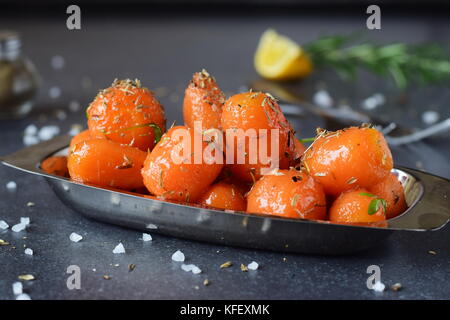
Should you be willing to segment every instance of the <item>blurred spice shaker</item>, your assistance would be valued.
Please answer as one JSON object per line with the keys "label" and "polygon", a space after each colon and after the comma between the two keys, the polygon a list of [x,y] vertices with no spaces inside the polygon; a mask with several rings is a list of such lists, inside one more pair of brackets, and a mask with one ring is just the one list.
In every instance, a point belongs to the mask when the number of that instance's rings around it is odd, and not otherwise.
{"label": "blurred spice shaker", "polygon": [[39,77],[35,68],[31,61],[21,54],[21,40],[19,36],[16,32],[0,30],[0,118],[16,118],[23,117],[31,111],[33,103],[33,99],[37,91],[39,81]]}

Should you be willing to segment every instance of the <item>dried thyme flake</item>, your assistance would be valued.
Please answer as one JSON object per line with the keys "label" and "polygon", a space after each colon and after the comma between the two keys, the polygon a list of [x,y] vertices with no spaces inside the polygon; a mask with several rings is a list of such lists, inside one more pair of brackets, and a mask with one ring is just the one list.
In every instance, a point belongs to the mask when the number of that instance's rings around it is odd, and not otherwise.
{"label": "dried thyme flake", "polygon": [[291,204],[294,208],[297,204],[297,202],[300,196],[301,195],[298,194],[294,195],[294,196],[292,199]]}
{"label": "dried thyme flake", "polygon": [[315,173],[314,176],[317,176],[322,177],[326,176],[326,173],[324,173],[318,172],[320,173]]}
{"label": "dried thyme flake", "polygon": [[103,275],[103,279],[108,280],[110,280],[112,278],[108,275]]}
{"label": "dried thyme flake", "polygon": [[401,290],[402,288],[402,287],[401,283],[395,283],[395,284],[391,286],[391,290],[396,292]]}
{"label": "dried thyme flake", "polygon": [[248,271],[248,267],[243,264],[241,264],[240,267],[241,271],[246,272]]}
{"label": "dried thyme flake", "polygon": [[203,282],[204,287],[205,286],[208,286],[210,283],[211,282],[207,279],[206,278]]}
{"label": "dried thyme flake", "polygon": [[19,280],[28,281],[35,280],[35,277],[31,274],[27,274],[23,275],[19,275],[18,278]]}
{"label": "dried thyme flake", "polygon": [[1,239],[0,240],[0,246],[5,246],[10,245],[10,243]]}
{"label": "dried thyme flake", "polygon": [[232,266],[234,264],[230,261],[228,261],[226,262],[221,265],[220,266],[221,269],[226,268],[228,268]]}
{"label": "dried thyme flake", "polygon": [[350,178],[347,182],[347,184],[354,184],[358,179],[354,177]]}
{"label": "dried thyme flake", "polygon": [[134,264],[129,264],[128,266],[128,270],[129,272],[134,271],[134,270],[136,267],[136,265]]}

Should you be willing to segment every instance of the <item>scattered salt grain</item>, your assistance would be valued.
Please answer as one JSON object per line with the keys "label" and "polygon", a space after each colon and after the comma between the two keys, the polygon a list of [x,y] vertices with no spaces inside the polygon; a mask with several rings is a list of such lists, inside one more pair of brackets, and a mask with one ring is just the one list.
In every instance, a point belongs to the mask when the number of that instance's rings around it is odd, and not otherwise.
{"label": "scattered salt grain", "polygon": [[33,202],[28,202],[27,205],[27,207],[34,207],[35,205],[35,203]]}
{"label": "scattered salt grain", "polygon": [[16,298],[16,300],[31,300],[31,297],[27,294],[23,293],[19,295]]}
{"label": "scattered salt grain", "polygon": [[74,100],[72,100],[69,104],[69,109],[71,112],[75,112],[79,111],[81,107],[79,102]]}
{"label": "scattered salt grain", "polygon": [[25,146],[29,146],[34,145],[39,143],[39,138],[37,136],[31,135],[25,135],[23,138],[23,143]]}
{"label": "scattered salt grain", "polygon": [[17,189],[17,185],[16,182],[12,181],[10,181],[6,184],[6,188],[10,191],[15,191]]}
{"label": "scattered salt grain", "polygon": [[57,119],[62,121],[66,119],[67,117],[67,113],[63,110],[57,110],[55,114],[55,115]]}
{"label": "scattered salt grain", "polygon": [[150,234],[144,233],[143,234],[142,239],[144,242],[151,241],[152,241],[152,236]]}
{"label": "scattered salt grain", "polygon": [[70,132],[69,130],[69,135],[74,136],[80,133],[82,129],[82,126],[79,124],[73,124],[71,127]]}
{"label": "scattered salt grain", "polygon": [[82,240],[83,238],[82,236],[74,232],[70,234],[69,239],[73,242],[78,242]]}
{"label": "scattered salt grain", "polygon": [[149,224],[145,227],[148,229],[157,229],[159,228],[155,225],[153,224]]}
{"label": "scattered salt grain", "polygon": [[425,124],[430,125],[435,123],[439,120],[440,116],[440,114],[439,113],[435,111],[430,110],[428,111],[424,111],[426,112],[422,113],[422,120]]}
{"label": "scattered salt grain", "polygon": [[15,225],[10,229],[14,232],[20,232],[26,229],[26,224],[20,223]]}
{"label": "scattered salt grain", "polygon": [[202,272],[202,270],[198,267],[195,265],[191,264],[185,265],[187,264],[182,264],[181,269],[187,272],[192,272],[194,274],[198,274]]}
{"label": "scattered salt grain", "polygon": [[322,89],[316,92],[313,97],[313,102],[320,107],[324,108],[328,108],[332,107],[333,103],[333,99],[332,98],[328,92]]}
{"label": "scattered salt grain", "polygon": [[63,68],[65,64],[65,60],[62,56],[58,55],[56,55],[51,58],[51,64],[52,68],[56,70],[61,69]]}
{"label": "scattered salt grain", "polygon": [[114,205],[119,206],[121,201],[120,196],[120,195],[115,193],[111,193],[110,198],[111,203]]}
{"label": "scattered salt grain", "polygon": [[185,260],[185,255],[179,250],[178,250],[172,255],[171,259],[174,261],[179,262],[184,262]]}
{"label": "scattered salt grain", "polygon": [[30,218],[28,217],[21,217],[20,219],[20,223],[25,225],[26,226],[30,224]]}
{"label": "scattered salt grain", "polygon": [[26,248],[24,252],[26,255],[31,255],[32,257],[33,253],[33,250],[29,248]]}
{"label": "scattered salt grain", "polygon": [[378,107],[384,104],[385,103],[385,99],[384,95],[380,94],[381,93],[377,93],[373,95],[364,100],[361,104],[361,106],[363,109],[370,110],[376,109]]}
{"label": "scattered salt grain", "polygon": [[113,253],[116,254],[122,254],[126,252],[124,247],[122,243],[120,243],[113,249]]}
{"label": "scattered salt grain", "polygon": [[40,129],[38,133],[38,136],[40,140],[46,141],[52,139],[52,138],[60,133],[60,129],[58,126],[52,125],[48,125],[50,126],[45,126]]}
{"label": "scattered salt grain", "polygon": [[23,286],[21,282],[14,282],[12,286],[13,292],[15,296],[19,295],[23,293]]}
{"label": "scattered salt grain", "polygon": [[252,262],[250,264],[249,263],[247,267],[249,270],[253,270],[254,271],[258,269],[259,265],[257,262],[254,261]]}
{"label": "scattered salt grain", "polygon": [[59,87],[55,86],[54,86],[49,89],[49,94],[50,98],[55,99],[59,98],[61,95],[61,89]]}
{"label": "scattered salt grain", "polygon": [[5,222],[7,221],[1,220],[0,221],[0,229],[5,230],[9,228],[9,225]]}
{"label": "scattered salt grain", "polygon": [[27,126],[24,131],[24,135],[27,136],[32,136],[37,134],[38,130],[38,129],[35,124],[31,124]]}
{"label": "scattered salt grain", "polygon": [[385,285],[382,283],[378,281],[373,285],[372,289],[376,292],[383,292],[385,289]]}

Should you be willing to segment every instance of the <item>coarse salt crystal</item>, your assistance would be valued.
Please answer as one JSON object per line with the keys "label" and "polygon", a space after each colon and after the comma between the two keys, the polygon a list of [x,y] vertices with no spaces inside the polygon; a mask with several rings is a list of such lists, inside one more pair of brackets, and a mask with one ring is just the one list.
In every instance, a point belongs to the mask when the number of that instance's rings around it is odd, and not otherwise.
{"label": "coarse salt crystal", "polygon": [[24,135],[27,136],[32,136],[37,134],[38,130],[38,129],[35,124],[31,124],[27,126],[24,131]]}
{"label": "coarse salt crystal", "polygon": [[181,262],[185,261],[185,255],[179,250],[177,250],[172,256],[171,258],[172,260],[177,262]]}
{"label": "coarse salt crystal", "polygon": [[116,254],[121,254],[126,252],[124,247],[122,243],[120,243],[113,249],[113,253]]}
{"label": "coarse salt crystal", "polygon": [[1,220],[0,221],[0,229],[5,230],[9,228],[9,225],[5,222],[7,221]]}
{"label": "coarse salt crystal", "polygon": [[20,232],[26,229],[26,224],[20,223],[15,225],[10,229],[14,232]]}
{"label": "coarse salt crystal", "polygon": [[317,91],[314,95],[313,98],[314,103],[320,107],[324,108],[328,108],[332,107],[333,103],[333,100],[328,92],[322,89],[322,90]]}
{"label": "coarse salt crystal", "polygon": [[61,69],[63,68],[65,64],[65,60],[62,56],[58,55],[56,55],[51,58],[51,64],[52,68],[56,70]]}
{"label": "coarse salt crystal", "polygon": [[30,224],[30,218],[28,217],[21,217],[20,219],[20,223],[26,225],[26,226]]}
{"label": "coarse salt crystal", "polygon": [[25,135],[23,138],[23,143],[25,146],[29,146],[34,145],[39,143],[39,138],[37,136],[31,135]]}
{"label": "coarse salt crystal", "polygon": [[6,184],[6,188],[11,191],[15,191],[17,189],[17,185],[16,182],[12,181],[10,181]]}
{"label": "coarse salt crystal", "polygon": [[148,229],[158,229],[158,227],[154,224],[149,224],[145,227]]}
{"label": "coarse salt crystal", "polygon": [[429,110],[430,111],[425,111],[422,115],[422,120],[425,124],[430,125],[435,123],[439,120],[440,116],[440,114],[439,113],[435,111]]}
{"label": "coarse salt crystal", "polygon": [[249,270],[253,270],[253,271],[258,269],[259,265],[257,262],[254,261],[252,262],[250,264],[249,263],[247,267]]}
{"label": "coarse salt crystal", "polygon": [[144,233],[143,234],[142,239],[144,242],[151,241],[152,241],[152,236],[150,234]]}
{"label": "coarse salt crystal", "polygon": [[25,252],[25,254],[29,255],[33,255],[33,250],[29,248],[26,248],[24,252]]}
{"label": "coarse salt crystal", "polygon": [[56,117],[57,119],[62,121],[66,119],[67,117],[67,113],[63,110],[57,110],[55,116],[56,114]]}
{"label": "coarse salt crystal", "polygon": [[61,89],[59,87],[55,86],[54,86],[49,89],[49,94],[50,98],[55,99],[59,98],[61,95]]}
{"label": "coarse salt crystal", "polygon": [[14,282],[12,286],[13,292],[15,296],[19,295],[23,293],[23,286],[21,282]]}
{"label": "coarse salt crystal", "polygon": [[363,101],[361,105],[363,109],[370,110],[372,110],[380,106],[385,103],[385,99],[384,95],[378,93],[369,97]]}
{"label": "coarse salt crystal", "polygon": [[39,139],[44,141],[52,139],[52,138],[60,133],[60,129],[58,126],[52,125],[48,125],[50,126],[45,126],[40,129],[38,133],[38,135]]}
{"label": "coarse salt crystal", "polygon": [[83,238],[82,236],[74,232],[70,234],[69,239],[73,242],[78,242],[82,240]]}
{"label": "coarse salt crystal", "polygon": [[19,295],[16,298],[16,300],[31,300],[31,297],[27,294],[23,293]]}
{"label": "coarse salt crystal", "polygon": [[74,100],[69,103],[69,110],[72,112],[76,112],[80,110],[80,106],[81,107],[79,102]]}
{"label": "coarse salt crystal", "polygon": [[194,274],[198,274],[202,272],[202,270],[198,267],[196,265],[190,264],[182,264],[181,269],[187,272],[192,272]]}
{"label": "coarse salt crystal", "polygon": [[373,285],[372,289],[377,292],[383,292],[385,289],[385,285],[379,281],[378,281]]}

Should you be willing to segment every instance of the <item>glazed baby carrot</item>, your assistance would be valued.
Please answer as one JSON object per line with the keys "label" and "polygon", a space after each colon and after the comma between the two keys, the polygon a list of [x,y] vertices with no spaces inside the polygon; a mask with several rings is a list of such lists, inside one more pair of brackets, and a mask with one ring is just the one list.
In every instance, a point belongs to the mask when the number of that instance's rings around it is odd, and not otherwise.
{"label": "glazed baby carrot", "polygon": [[147,153],[133,147],[120,145],[119,143],[103,139],[92,139],[76,144],[70,151],[68,161],[68,167],[71,178],[76,181],[106,187],[110,187],[127,190],[134,190],[144,187],[143,180],[140,172],[147,154]]}
{"label": "glazed baby carrot", "polygon": [[382,134],[374,128],[366,127],[352,127],[334,132],[320,131],[317,138],[303,156],[303,165],[314,178],[323,185],[325,192],[332,195],[338,195],[342,192],[359,187],[369,188],[387,177],[393,166],[392,156],[389,148]]}
{"label": "glazed baby carrot", "polygon": [[378,222],[386,219],[386,201],[376,195],[370,193],[365,189],[356,189],[358,190],[344,192],[334,201],[329,211],[329,218],[331,222],[348,223],[359,223]]}
{"label": "glazed baby carrot", "polygon": [[298,171],[294,169],[282,170],[277,171],[272,175],[265,175],[258,181],[253,186],[247,197],[247,213],[259,213],[275,215],[286,218],[324,220],[326,219],[326,200],[322,186],[306,173]]}
{"label": "glazed baby carrot", "polygon": [[[259,92],[247,92],[235,95],[229,98],[225,104],[223,109],[221,122],[223,130],[227,131],[226,143],[227,147],[226,152],[234,154],[234,162],[230,165],[233,175],[245,181],[257,181],[261,176],[261,169],[271,167],[271,162],[265,163],[259,155],[259,149],[263,146],[267,151],[267,156],[272,159],[276,156],[280,159],[279,167],[283,169],[287,169],[294,152],[293,130],[283,114],[277,102],[270,95]],[[278,148],[273,151],[271,145],[272,129],[278,131]],[[256,148],[258,155],[256,161],[251,160],[252,154],[249,147],[251,143],[258,143]],[[255,132],[255,136],[246,136],[238,137],[248,130]],[[243,133],[237,133],[235,137],[230,138],[229,134],[238,129],[243,130]],[[243,157],[243,162],[237,159],[241,156]]]}
{"label": "glazed baby carrot", "polygon": [[71,149],[77,144],[81,142],[93,139],[93,137],[92,137],[89,129],[88,129],[81,132],[73,137],[70,143],[70,147],[69,148]]}
{"label": "glazed baby carrot", "polygon": [[218,86],[215,80],[204,68],[202,71],[194,74],[193,77],[185,91],[185,95],[183,105],[183,114],[185,125],[192,128],[194,127],[194,121],[201,121],[203,129],[217,128],[221,128],[221,118],[222,108],[225,101],[225,96]]}
{"label": "glazed baby carrot", "polygon": [[201,196],[198,202],[201,205],[213,208],[229,210],[240,211],[246,211],[246,202],[240,190],[237,186],[223,182],[218,182],[210,187],[206,193]]}
{"label": "glazed baby carrot", "polygon": [[45,159],[41,164],[41,169],[45,172],[49,174],[51,174],[63,177],[69,177],[69,174],[67,166],[67,157],[63,156],[55,156]]}
{"label": "glazed baby carrot", "polygon": [[[151,193],[162,198],[186,202],[195,202],[216,178],[221,172],[223,165],[215,162],[215,159],[208,157],[202,157],[205,153],[205,149],[210,145],[200,139],[199,150],[195,150],[195,137],[193,129],[183,126],[177,126],[170,129],[147,157],[142,170],[145,185]],[[195,161],[198,156],[200,161]]]}
{"label": "glazed baby carrot", "polygon": [[107,138],[118,143],[135,147],[145,151],[154,147],[155,143],[160,137],[165,130],[165,114],[163,108],[152,93],[146,88],[142,87],[139,80],[134,81],[128,80],[115,80],[111,87],[101,91],[87,109],[88,125],[92,137],[101,138]]}
{"label": "glazed baby carrot", "polygon": [[386,215],[388,219],[392,218],[400,214],[405,211],[407,207],[405,199],[404,192],[403,188],[400,182],[398,181],[397,176],[391,173],[387,177],[377,184],[368,189],[370,193],[374,194],[381,198],[385,199],[387,204],[387,210]]}

